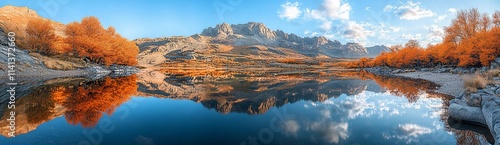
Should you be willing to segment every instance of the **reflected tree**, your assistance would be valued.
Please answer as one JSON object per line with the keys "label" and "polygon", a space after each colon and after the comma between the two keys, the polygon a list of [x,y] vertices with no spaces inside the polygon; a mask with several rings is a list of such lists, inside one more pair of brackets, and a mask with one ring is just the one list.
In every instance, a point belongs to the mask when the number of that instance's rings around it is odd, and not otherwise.
{"label": "reflected tree", "polygon": [[31,93],[27,96],[25,96],[27,102],[26,104],[26,108],[25,112],[27,117],[27,122],[31,124],[38,124],[50,119],[50,117],[53,113],[53,110],[55,106],[55,102],[50,98],[50,94],[46,93],[46,91],[51,88],[42,87],[44,88],[35,89],[33,93]]}
{"label": "reflected tree", "polygon": [[90,127],[95,126],[103,115],[103,113],[110,115],[114,112],[114,110],[124,102],[130,99],[130,96],[136,93],[137,87],[136,81],[137,77],[134,75],[130,76],[117,78],[112,78],[108,77],[103,79],[89,82],[73,87],[61,87],[57,88],[51,93],[52,99],[61,104],[67,109],[64,115],[67,121],[72,124],[81,124],[85,127]]}
{"label": "reflected tree", "polygon": [[412,103],[417,102],[420,97],[422,93],[426,92],[430,90],[434,90],[437,86],[437,85],[431,82],[423,80],[411,79],[403,78],[399,77],[395,77],[379,76],[371,73],[365,72],[359,72],[358,76],[362,79],[368,79],[373,80],[382,87],[390,91],[391,94],[397,96],[402,97],[406,97],[410,103]]}

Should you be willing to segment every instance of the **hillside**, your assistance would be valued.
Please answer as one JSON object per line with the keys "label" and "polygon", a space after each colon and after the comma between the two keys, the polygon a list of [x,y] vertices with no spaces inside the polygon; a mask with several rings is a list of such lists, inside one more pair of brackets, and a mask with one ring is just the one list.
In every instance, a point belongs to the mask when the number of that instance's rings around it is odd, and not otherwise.
{"label": "hillside", "polygon": [[29,21],[35,19],[41,19],[50,21],[55,30],[55,34],[60,36],[64,36],[64,33],[65,25],[61,23],[50,20],[51,19],[44,18],[38,15],[38,13],[34,10],[30,9],[27,7],[19,7],[7,5],[7,6],[0,7],[0,27],[4,28],[5,31],[10,32],[10,31],[15,32],[18,37],[23,39],[26,35],[25,30]]}

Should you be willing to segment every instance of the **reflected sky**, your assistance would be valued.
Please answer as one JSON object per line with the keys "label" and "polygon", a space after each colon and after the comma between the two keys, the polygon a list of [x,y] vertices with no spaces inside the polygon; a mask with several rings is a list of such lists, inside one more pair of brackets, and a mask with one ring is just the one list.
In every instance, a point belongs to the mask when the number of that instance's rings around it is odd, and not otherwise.
{"label": "reflected sky", "polygon": [[[447,115],[448,97],[430,92],[434,85],[420,80],[408,80],[397,78],[382,78],[366,74],[357,74],[352,77],[310,77],[236,78],[213,81],[196,81],[191,78],[167,76],[160,74],[161,78],[153,79],[139,75],[137,76],[68,83],[37,86],[30,94],[19,99],[20,105],[26,106],[18,119],[20,128],[25,128],[25,132],[20,132],[16,138],[0,137],[0,144],[118,144],[129,145],[178,144],[293,144],[457,144],[487,144],[482,135],[474,132],[455,130],[447,125]],[[5,115],[0,123],[5,128]],[[31,114],[41,114],[37,117],[29,117]],[[404,89],[404,87],[415,87],[412,89]],[[405,84],[398,87],[397,83]]]}

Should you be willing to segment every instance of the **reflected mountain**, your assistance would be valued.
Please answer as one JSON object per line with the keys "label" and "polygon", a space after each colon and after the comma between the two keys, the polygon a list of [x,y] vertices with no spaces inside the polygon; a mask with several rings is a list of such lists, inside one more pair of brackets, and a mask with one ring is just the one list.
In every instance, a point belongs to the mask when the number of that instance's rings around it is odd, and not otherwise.
{"label": "reflected mountain", "polygon": [[144,72],[138,74],[139,96],[154,96],[160,98],[183,99],[191,100],[202,104],[207,108],[214,109],[218,112],[223,113],[238,112],[252,114],[261,114],[266,112],[274,106],[279,107],[285,104],[292,103],[303,100],[305,101],[322,102],[330,98],[336,98],[342,95],[352,96],[366,91],[377,92],[388,92],[394,95],[407,98],[410,103],[416,102],[423,93],[430,93],[439,86],[429,81],[422,80],[380,76],[375,75],[365,72],[338,72],[328,75],[312,74],[312,73],[297,75],[281,75],[249,77],[217,78],[210,78],[187,76],[167,75],[158,71]]}
{"label": "reflected mountain", "polygon": [[[112,114],[115,108],[124,102],[130,99],[131,96],[136,93],[137,87],[137,77],[134,75],[116,78],[107,77],[97,80],[89,80],[81,78],[70,78],[50,80],[37,87],[31,89],[27,95],[21,96],[16,100],[16,135],[28,133],[33,130],[38,126],[43,123],[63,115],[65,116],[67,122],[75,125],[80,124],[85,127],[90,127],[95,126],[103,115],[103,113]],[[9,122],[6,120],[9,115],[2,115],[0,122],[0,126],[4,128],[9,126]],[[10,112],[5,103],[2,103],[2,113],[7,114]],[[8,129],[2,129],[1,135],[8,137]]]}
{"label": "reflected mountain", "polygon": [[[322,102],[330,98],[336,98],[343,94],[350,95],[358,94],[370,88],[377,88],[375,82],[366,80],[352,79],[337,80],[330,77],[322,77],[315,75],[280,75],[272,77],[242,77],[225,79],[207,80],[195,77],[166,75],[160,72],[139,73],[139,96],[153,96],[161,98],[182,99],[192,100],[200,103],[207,108],[214,109],[218,112],[223,113],[238,112],[252,114],[261,114],[266,112],[274,106],[279,107],[289,103],[292,103],[303,100],[317,102]],[[382,90],[373,90],[377,92]]]}

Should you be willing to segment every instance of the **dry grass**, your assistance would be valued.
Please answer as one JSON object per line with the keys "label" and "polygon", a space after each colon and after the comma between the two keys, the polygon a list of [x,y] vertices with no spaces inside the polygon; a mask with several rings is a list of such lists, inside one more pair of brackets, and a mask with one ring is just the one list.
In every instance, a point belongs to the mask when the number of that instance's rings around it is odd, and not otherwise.
{"label": "dry grass", "polygon": [[38,53],[30,53],[30,55],[34,57],[43,62],[45,66],[50,69],[61,70],[72,70],[80,68],[85,67],[86,63],[82,60],[78,58],[63,56],[56,56],[50,57],[44,56]]}
{"label": "dry grass", "polygon": [[476,76],[467,76],[463,78],[464,82],[464,86],[466,90],[466,91],[471,92],[477,92],[478,89],[482,89],[486,87],[489,82],[487,78],[482,76],[478,74],[474,75]]}
{"label": "dry grass", "polygon": [[282,59],[277,59],[277,62],[281,63],[292,64],[305,64],[305,60],[301,59],[289,58],[280,58]]}
{"label": "dry grass", "polygon": [[494,70],[490,70],[485,73],[486,76],[488,80],[493,80],[494,77],[500,77],[500,69],[492,69]]}
{"label": "dry grass", "polygon": [[225,45],[221,44],[217,47],[217,51],[220,52],[231,52],[229,51],[233,50],[234,47],[233,47],[229,45]]}

